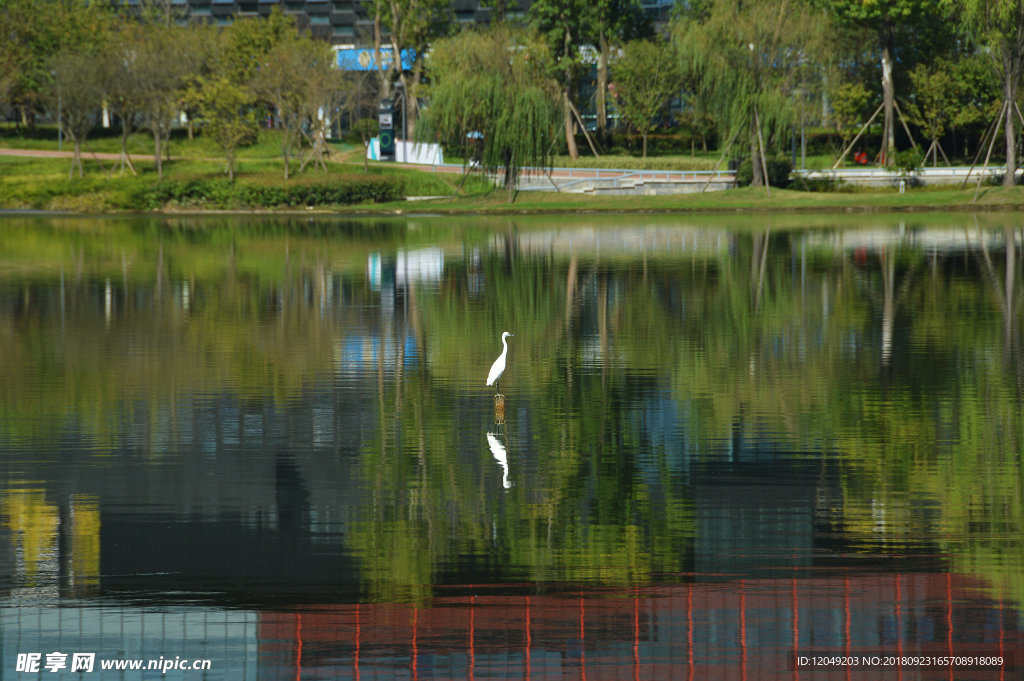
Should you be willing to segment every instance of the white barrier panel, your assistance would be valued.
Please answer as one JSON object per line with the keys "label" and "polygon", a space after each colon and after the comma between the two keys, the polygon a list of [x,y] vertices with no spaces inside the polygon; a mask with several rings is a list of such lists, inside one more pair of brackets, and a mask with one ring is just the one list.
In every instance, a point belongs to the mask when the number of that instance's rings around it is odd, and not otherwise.
{"label": "white barrier panel", "polygon": [[[396,141],[395,146],[395,162],[430,165],[443,164],[443,152],[439,144]],[[380,160],[379,143],[379,138],[373,137],[367,148],[367,160]]]}

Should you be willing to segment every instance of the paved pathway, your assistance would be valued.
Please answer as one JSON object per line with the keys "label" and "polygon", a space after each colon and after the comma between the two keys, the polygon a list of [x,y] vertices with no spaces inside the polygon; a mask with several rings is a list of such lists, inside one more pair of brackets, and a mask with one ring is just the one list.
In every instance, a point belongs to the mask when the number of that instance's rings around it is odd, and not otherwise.
{"label": "paved pathway", "polygon": [[[71,159],[74,151],[36,150],[0,148],[0,156],[32,157],[41,158],[66,158]],[[121,157],[120,153],[92,152],[82,149],[82,158],[90,158],[98,160],[119,160]],[[153,155],[131,154],[131,159],[148,160],[153,160]]]}

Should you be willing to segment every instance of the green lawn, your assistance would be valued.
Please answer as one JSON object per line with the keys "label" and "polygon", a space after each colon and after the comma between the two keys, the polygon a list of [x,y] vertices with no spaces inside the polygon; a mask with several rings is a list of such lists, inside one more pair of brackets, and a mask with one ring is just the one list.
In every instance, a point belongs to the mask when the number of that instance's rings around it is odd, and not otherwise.
{"label": "green lawn", "polygon": [[445,199],[411,203],[380,204],[369,208],[363,207],[353,212],[425,212],[445,214],[476,213],[575,213],[598,212],[693,212],[720,213],[743,212],[785,213],[800,212],[879,212],[953,210],[1024,210],[1024,187],[1005,189],[997,187],[983,188],[977,202],[972,202],[974,189],[946,188],[910,191],[902,195],[892,190],[827,193],[774,189],[768,197],[763,188],[746,187],[727,191],[664,196],[595,196],[548,192],[520,192],[512,205],[508,204],[504,192],[478,193],[453,200]]}
{"label": "green lawn", "polygon": [[[354,176],[390,176],[400,182],[405,196],[445,196],[437,200],[349,206],[317,206],[323,210],[366,213],[436,212],[441,213],[701,211],[708,212],[860,211],[1017,209],[1024,208],[1024,188],[985,187],[975,202],[973,187],[962,191],[957,187],[917,188],[900,195],[893,189],[846,189],[832,193],[774,189],[769,196],[763,189],[750,188],[700,194],[661,196],[595,196],[548,192],[520,192],[511,206],[504,191],[495,189],[480,176],[471,176],[456,194],[461,175],[407,169],[387,163],[363,163],[361,147],[332,142],[332,157],[327,173],[309,168],[302,173],[294,172],[291,183],[322,183]],[[144,134],[132,134],[128,149],[134,156],[138,175],[119,169],[113,161],[92,159],[85,153],[85,178],[68,179],[71,160],[63,158],[0,157],[0,208],[95,212],[140,210],[139,196],[157,183],[151,138]],[[221,150],[201,138],[189,141],[183,133],[176,135],[171,144],[172,161],[165,163],[166,181],[219,181],[225,177]],[[257,143],[238,150],[238,182],[268,186],[284,186],[279,133],[262,130]],[[624,156],[584,157],[575,162],[576,167],[617,167],[631,169],[710,169],[718,160],[710,154],[701,156],[662,156],[646,159]],[[0,127],[0,147],[57,150],[55,130],[37,129],[33,135],[13,135],[13,127]],[[87,145],[90,152],[118,153],[120,138],[113,134],[97,137]],[[811,159],[820,167],[828,165],[824,157]],[[568,159],[555,158],[555,165],[568,165]],[[241,206],[213,205],[208,208],[245,208]]]}

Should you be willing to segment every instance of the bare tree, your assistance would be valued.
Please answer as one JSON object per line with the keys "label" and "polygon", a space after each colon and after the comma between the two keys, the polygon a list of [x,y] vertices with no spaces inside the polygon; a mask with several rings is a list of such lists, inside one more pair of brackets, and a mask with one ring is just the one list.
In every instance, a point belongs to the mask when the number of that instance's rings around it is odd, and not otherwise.
{"label": "bare tree", "polygon": [[77,167],[79,177],[84,176],[81,158],[81,148],[87,136],[95,125],[97,113],[102,105],[103,95],[102,73],[96,68],[96,58],[94,54],[71,50],[58,52],[52,63],[53,81],[46,98],[51,110],[57,113],[64,133],[73,144],[73,156],[68,178],[73,178]]}
{"label": "bare tree", "polygon": [[188,72],[189,63],[179,58],[179,50],[187,31],[181,27],[147,27],[134,58],[134,69],[137,80],[138,111],[143,115],[143,125],[152,132],[154,143],[154,155],[158,177],[163,178],[163,159],[167,142],[179,114],[179,102]]}
{"label": "bare tree", "polygon": [[125,23],[120,28],[120,33],[106,48],[100,55],[99,66],[103,73],[104,91],[105,99],[110,110],[119,120],[121,128],[121,152],[119,163],[121,171],[127,168],[134,174],[138,174],[127,150],[127,140],[139,111],[141,84],[136,62],[142,42],[142,33],[138,25]]}
{"label": "bare tree", "polygon": [[276,46],[266,57],[253,78],[253,91],[275,114],[281,130],[281,152],[284,165],[284,179],[288,179],[290,175],[290,162],[294,148],[301,136],[306,114],[306,73],[311,61],[317,58],[317,48],[325,45],[313,43],[312,38],[296,37]]}
{"label": "bare tree", "polygon": [[346,84],[344,74],[333,67],[331,61],[331,52],[327,46],[317,42],[311,48],[302,79],[304,95],[303,102],[303,119],[308,122],[308,128],[304,129],[304,134],[310,145],[310,151],[304,159],[300,170],[305,168],[311,161],[318,167],[326,171],[326,163],[324,158],[329,152],[327,141],[329,119],[339,107]]}

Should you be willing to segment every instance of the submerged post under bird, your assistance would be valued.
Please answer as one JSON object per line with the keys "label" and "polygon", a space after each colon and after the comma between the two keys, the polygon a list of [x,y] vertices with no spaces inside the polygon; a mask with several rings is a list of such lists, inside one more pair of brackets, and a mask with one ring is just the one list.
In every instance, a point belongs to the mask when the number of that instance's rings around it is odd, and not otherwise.
{"label": "submerged post under bird", "polygon": [[496,389],[496,394],[498,394],[498,380],[504,372],[506,365],[506,360],[508,348],[507,341],[507,337],[514,337],[514,335],[507,331],[502,333],[501,339],[503,345],[503,349],[500,355],[492,365],[487,378],[486,386],[494,385]]}

